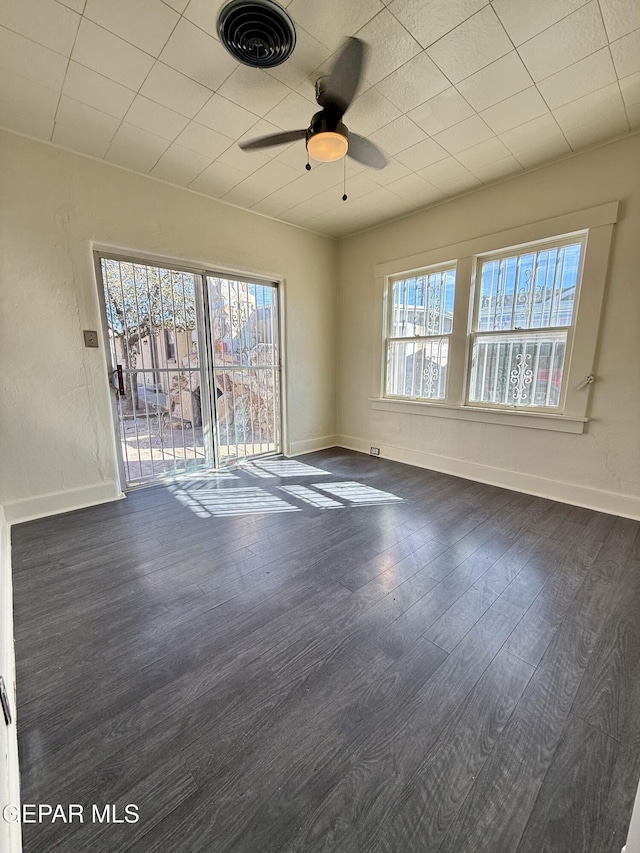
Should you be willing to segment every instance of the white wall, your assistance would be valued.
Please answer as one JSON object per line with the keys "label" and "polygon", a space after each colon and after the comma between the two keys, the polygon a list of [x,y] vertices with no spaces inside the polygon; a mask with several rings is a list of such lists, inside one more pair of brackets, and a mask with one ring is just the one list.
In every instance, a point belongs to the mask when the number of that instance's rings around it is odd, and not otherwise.
{"label": "white wall", "polygon": [[623,853],[640,853],[640,788],[639,786],[631,819],[626,846]]}
{"label": "white wall", "polygon": [[286,313],[286,389],[288,405],[288,451],[295,452],[332,443],[335,430],[335,242],[331,240],[126,171],[0,131],[0,199],[0,361],[2,368],[0,455],[5,468],[0,485],[0,503],[5,503],[8,519],[14,520],[115,497],[118,491],[104,350],[83,348],[82,330],[101,328],[91,249],[92,241],[127,250],[284,278]]}
{"label": "white wall", "polygon": [[[12,607],[12,592],[9,529],[2,509],[0,506],[0,673],[3,677],[10,699],[13,720],[10,726],[6,726],[3,716],[0,710],[0,810],[9,804],[16,805],[20,804],[19,783],[19,774],[16,727],[15,672]],[[17,853],[21,848],[21,838],[20,825],[15,823],[7,823],[0,814],[0,850],[4,853]]]}
{"label": "white wall", "polygon": [[[372,445],[382,446],[383,455],[465,476],[640,518],[640,303],[638,276],[640,259],[640,136],[636,135],[571,158],[342,241],[339,245],[339,346],[338,431],[341,444],[365,451]],[[375,322],[374,265],[620,199],[619,222],[615,225],[609,274],[590,410],[591,420],[581,435],[375,410],[370,401],[377,365],[372,354],[382,333]]]}

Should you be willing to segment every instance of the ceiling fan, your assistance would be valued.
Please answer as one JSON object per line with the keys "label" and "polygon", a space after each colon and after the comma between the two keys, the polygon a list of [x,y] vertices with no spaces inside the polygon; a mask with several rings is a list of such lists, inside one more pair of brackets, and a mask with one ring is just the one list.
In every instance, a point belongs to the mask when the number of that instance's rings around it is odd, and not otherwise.
{"label": "ceiling fan", "polygon": [[321,162],[331,162],[341,159],[346,155],[365,165],[378,169],[384,168],[388,162],[381,150],[369,140],[350,131],[342,121],[343,116],[348,109],[358,88],[361,79],[367,48],[366,42],[354,37],[347,39],[333,65],[331,73],[316,80],[316,100],[321,110],[313,115],[309,127],[265,136],[239,143],[239,147],[244,150],[253,150],[287,143],[304,138],[309,157]]}

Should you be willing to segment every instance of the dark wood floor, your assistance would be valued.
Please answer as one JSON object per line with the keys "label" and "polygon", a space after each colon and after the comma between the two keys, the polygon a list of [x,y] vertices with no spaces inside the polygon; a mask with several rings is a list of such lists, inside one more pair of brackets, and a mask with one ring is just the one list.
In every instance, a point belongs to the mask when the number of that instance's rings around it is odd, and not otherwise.
{"label": "dark wood floor", "polygon": [[[165,486],[134,492],[127,500],[13,528],[19,740],[24,802],[84,804],[85,824],[24,825],[25,851],[168,853],[280,853],[334,851],[349,853],[621,853],[640,771],[640,523],[336,449],[301,458],[331,474],[282,480],[248,475],[207,483],[210,498],[223,488],[264,489],[300,511],[213,517],[225,504],[208,500],[205,488],[189,507]],[[403,502],[321,510],[280,491],[279,485],[353,480],[392,493]],[[141,819],[136,824],[92,824],[90,807],[95,804],[137,805]]]}

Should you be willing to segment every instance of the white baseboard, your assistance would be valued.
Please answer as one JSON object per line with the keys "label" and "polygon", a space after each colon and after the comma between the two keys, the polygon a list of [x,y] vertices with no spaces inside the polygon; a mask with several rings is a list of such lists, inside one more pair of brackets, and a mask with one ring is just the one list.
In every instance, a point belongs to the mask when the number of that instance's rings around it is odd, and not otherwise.
{"label": "white baseboard", "polygon": [[289,457],[331,448],[337,445],[337,436],[333,435],[329,435],[311,439],[290,443],[286,455]]}
{"label": "white baseboard", "polygon": [[[6,727],[0,710],[0,809],[9,804],[20,806],[20,786],[16,721],[15,664],[13,632],[12,595],[12,582],[10,552],[10,535],[9,526],[2,508],[0,506],[0,673],[3,677],[9,695],[12,715],[12,724]],[[3,820],[0,815],[0,850],[10,853],[19,853],[22,849],[20,824]]]}
{"label": "white baseboard", "polygon": [[62,491],[8,502],[4,504],[4,510],[7,521],[10,525],[87,507],[124,498],[125,496],[116,482],[107,482],[86,487]]}
{"label": "white baseboard", "polygon": [[[613,492],[544,478],[529,474],[511,471],[435,454],[388,445],[380,445],[381,457],[388,459],[532,495],[633,519],[640,520],[640,497]],[[338,435],[335,442],[338,446],[368,454],[372,442],[378,445],[377,439],[367,440],[350,436]]]}

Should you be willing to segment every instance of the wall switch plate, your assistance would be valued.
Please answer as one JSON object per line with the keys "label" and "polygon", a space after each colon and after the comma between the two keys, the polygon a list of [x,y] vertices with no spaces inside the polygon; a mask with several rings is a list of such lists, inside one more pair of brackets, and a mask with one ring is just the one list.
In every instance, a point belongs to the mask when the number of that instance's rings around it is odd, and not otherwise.
{"label": "wall switch plate", "polygon": [[3,711],[5,720],[7,725],[10,725],[12,720],[9,699],[3,676],[0,676],[0,701]]}
{"label": "wall switch plate", "polygon": [[380,448],[372,446],[370,448],[370,455],[373,456],[380,456]]}
{"label": "wall switch plate", "polygon": [[84,339],[84,343],[85,347],[93,348],[97,348],[99,346],[98,335],[97,331],[93,330],[83,330]]}

